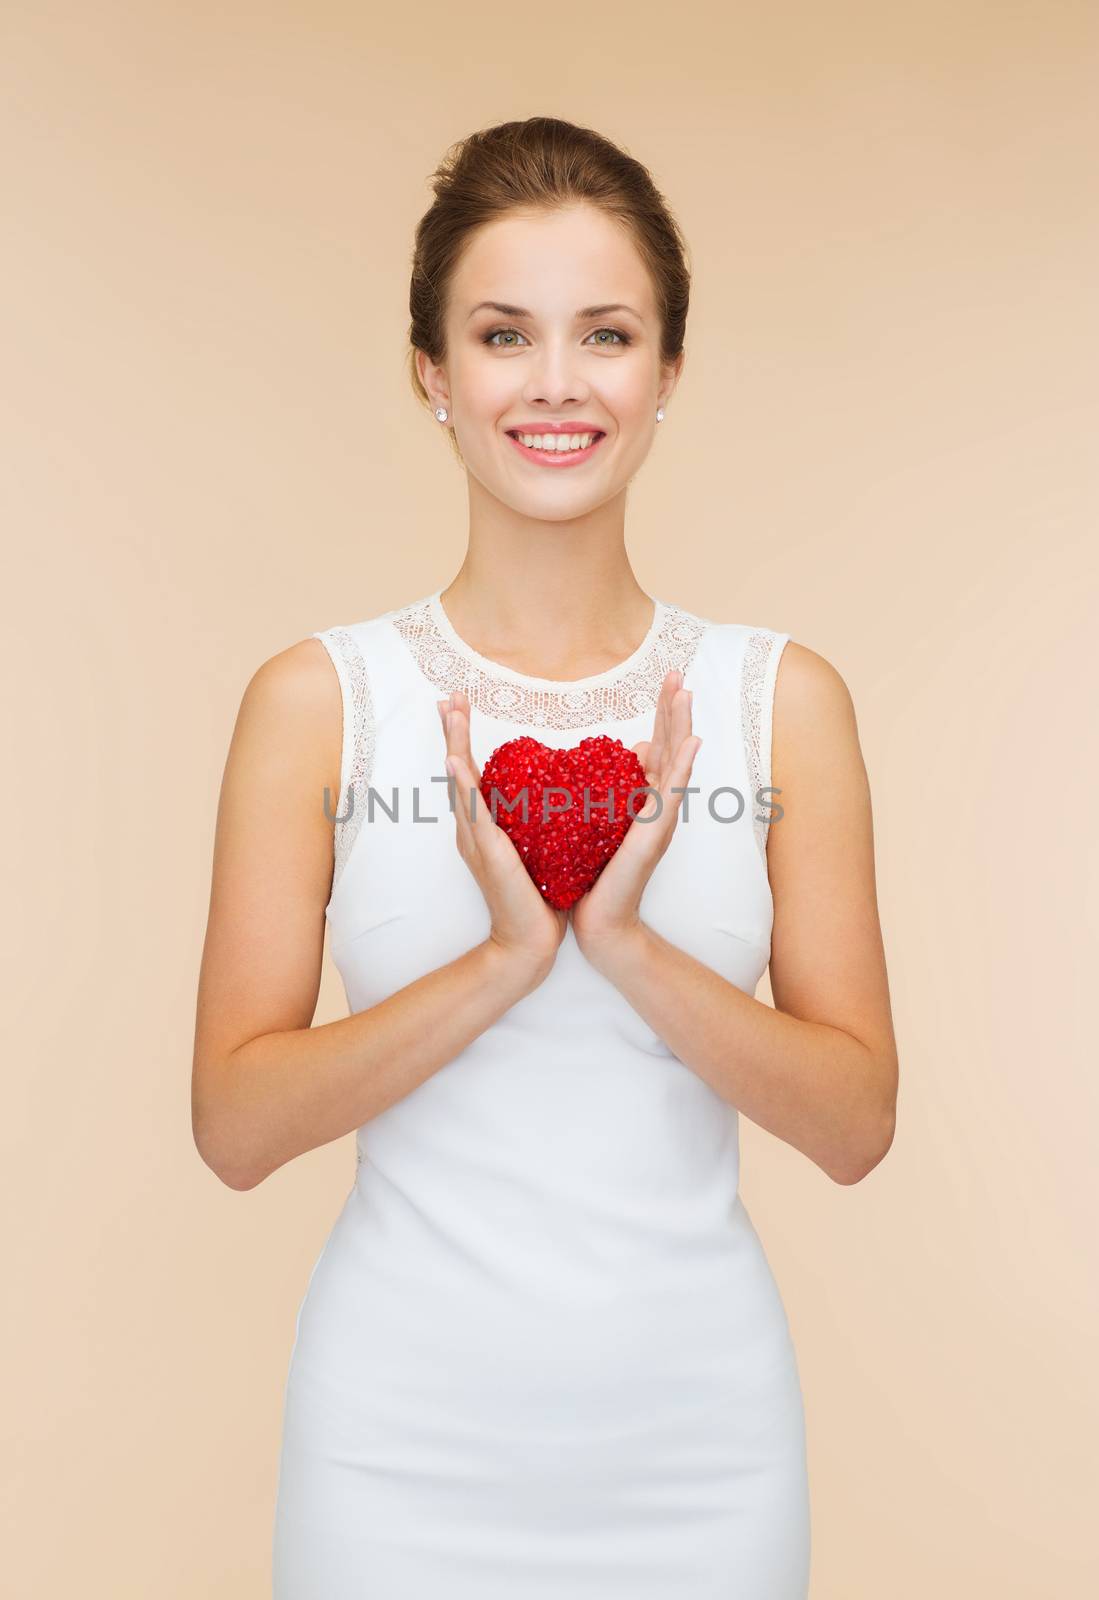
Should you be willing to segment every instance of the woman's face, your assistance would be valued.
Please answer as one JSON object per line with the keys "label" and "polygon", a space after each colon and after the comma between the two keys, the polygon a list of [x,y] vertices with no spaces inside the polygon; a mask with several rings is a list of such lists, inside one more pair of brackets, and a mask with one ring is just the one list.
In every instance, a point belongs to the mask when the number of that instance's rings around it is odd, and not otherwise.
{"label": "woman's face", "polygon": [[[420,356],[420,373],[434,404],[445,403],[468,471],[493,495],[520,514],[556,521],[582,515],[623,491],[644,460],[652,444],[657,407],[667,401],[683,363],[661,368],[659,321],[648,273],[628,232],[603,213],[586,205],[552,213],[512,213],[481,228],[470,241],[453,277],[446,321],[447,361],[439,368]],[[577,451],[545,450],[544,439],[556,422],[567,436],[595,434],[590,445]],[[542,449],[518,442],[516,434],[541,436]]]}

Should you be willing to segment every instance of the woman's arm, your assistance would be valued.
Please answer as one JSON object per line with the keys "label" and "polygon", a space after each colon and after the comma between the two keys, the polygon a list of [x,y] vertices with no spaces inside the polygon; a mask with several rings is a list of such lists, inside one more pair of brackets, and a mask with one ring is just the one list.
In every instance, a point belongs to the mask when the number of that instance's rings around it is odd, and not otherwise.
{"label": "woman's arm", "polygon": [[192,1126],[197,1149],[211,1169],[230,1187],[248,1190],[297,1155],[345,1135],[409,1093],[460,1052],[544,978],[551,966],[491,938],[364,1011],[326,1025],[311,1026],[319,990],[325,921],[333,868],[333,824],[324,815],[323,788],[338,796],[342,716],[338,681],[321,642],[310,637],[261,665],[245,691],[229,751],[218,808],[209,917],[199,982],[192,1082]]}
{"label": "woman's arm", "polygon": [[857,1183],[885,1156],[895,1129],[898,1065],[876,896],[871,801],[851,697],[840,674],[817,653],[788,640],[779,665],[773,707],[772,782],[785,813],[769,825],[768,866],[775,907],[770,970],[775,1009],[756,1000],[640,922],[628,937],[609,938],[585,952],[677,1056],[750,1119],[806,1154],[839,1184]]}

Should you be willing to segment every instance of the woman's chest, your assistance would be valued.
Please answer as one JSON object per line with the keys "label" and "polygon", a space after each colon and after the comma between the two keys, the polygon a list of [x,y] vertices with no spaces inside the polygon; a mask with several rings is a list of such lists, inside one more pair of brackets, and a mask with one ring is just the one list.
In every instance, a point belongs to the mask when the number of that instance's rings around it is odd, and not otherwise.
{"label": "woman's chest", "polygon": [[[351,842],[327,912],[334,960],[344,979],[353,1009],[362,1009],[458,956],[487,937],[492,923],[481,889],[457,850],[453,786],[444,769],[446,749],[432,685],[411,684],[405,693],[375,707],[369,782],[345,793],[337,825],[350,831]],[[773,903],[752,814],[759,816],[735,698],[703,679],[694,686],[693,731],[703,739],[673,825],[641,896],[641,918],[660,935],[752,994],[768,963]],[[570,751],[597,734],[614,738],[630,749],[653,734],[653,714],[647,710],[627,721],[567,730],[525,726],[481,715],[471,717],[471,752],[479,770],[504,743],[522,736],[535,739],[553,751]],[[599,794],[590,794],[589,819],[585,822],[583,786],[568,781],[550,796],[537,780],[526,787],[525,803],[529,826],[559,827],[562,811],[571,809],[575,829],[598,825]],[[571,959],[565,967],[575,975],[574,987],[605,982]],[[629,827],[664,827],[663,816],[655,824],[634,820]],[[629,803],[633,813],[644,803],[643,793]],[[661,801],[671,819],[674,796]],[[479,792],[471,802],[489,809]]]}

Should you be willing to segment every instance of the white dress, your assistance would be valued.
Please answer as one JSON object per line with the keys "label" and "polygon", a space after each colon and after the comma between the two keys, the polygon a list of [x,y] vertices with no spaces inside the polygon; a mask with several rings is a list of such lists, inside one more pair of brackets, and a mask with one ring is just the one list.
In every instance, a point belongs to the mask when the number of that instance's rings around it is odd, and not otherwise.
{"label": "white dress", "polygon": [[[273,1542],[273,1600],[803,1600],[808,1590],[810,1529],[803,1401],[786,1313],[759,1239],[738,1192],[738,1112],[674,1054],[615,987],[585,960],[569,928],[547,979],[430,1078],[358,1130],[355,1181],[314,1266],[298,1316],[286,1387]],[[773,907],[766,866],[773,688],[786,633],[706,619],[658,600],[651,630],[632,656],[611,670],[569,684],[525,676],[480,656],[455,634],[437,592],[394,611],[319,633],[339,676],[344,708],[341,786],[328,931],[351,1013],[366,1009],[480,943],[491,930],[486,902],[456,848],[436,699],[459,687],[471,698],[471,749],[480,768],[497,745],[525,733],[557,748],[603,732],[629,746],[652,735],[653,710],[667,669],[682,668],[701,744],[676,830],[643,895],[641,915],[656,931],[751,995],[769,962]]]}

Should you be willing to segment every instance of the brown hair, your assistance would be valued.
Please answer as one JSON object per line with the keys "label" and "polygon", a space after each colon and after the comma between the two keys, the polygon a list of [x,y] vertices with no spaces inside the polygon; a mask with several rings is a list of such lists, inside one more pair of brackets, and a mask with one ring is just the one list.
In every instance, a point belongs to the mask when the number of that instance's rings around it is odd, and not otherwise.
{"label": "brown hair", "polygon": [[[428,408],[431,402],[416,370],[416,350],[423,350],[436,365],[446,361],[444,322],[451,279],[466,243],[478,228],[514,209],[544,210],[587,202],[628,228],[651,277],[661,325],[661,362],[671,363],[682,353],[690,289],[690,270],[686,244],[676,222],[647,169],[610,140],[591,129],[550,117],[534,117],[477,131],[450,148],[433,175],[434,202],[417,225],[410,286],[409,368],[414,394]],[[453,430],[446,430],[461,461]]]}

